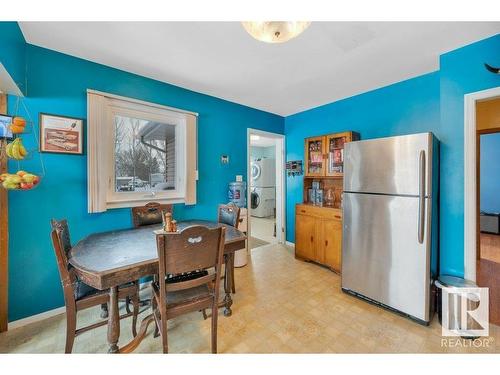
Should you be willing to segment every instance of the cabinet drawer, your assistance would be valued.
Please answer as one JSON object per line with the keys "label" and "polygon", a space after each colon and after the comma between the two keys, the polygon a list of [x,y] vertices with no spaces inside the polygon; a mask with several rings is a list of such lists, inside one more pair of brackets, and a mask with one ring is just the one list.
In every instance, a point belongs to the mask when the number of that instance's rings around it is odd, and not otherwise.
{"label": "cabinet drawer", "polygon": [[304,204],[297,204],[296,207],[296,215],[305,215],[314,216],[319,218],[323,218],[337,220],[342,220],[342,212],[340,209],[316,206]]}

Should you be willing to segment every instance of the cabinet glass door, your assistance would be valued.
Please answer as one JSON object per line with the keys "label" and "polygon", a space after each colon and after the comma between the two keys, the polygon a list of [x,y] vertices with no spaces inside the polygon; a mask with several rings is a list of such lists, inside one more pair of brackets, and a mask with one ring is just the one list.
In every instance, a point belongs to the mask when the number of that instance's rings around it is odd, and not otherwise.
{"label": "cabinet glass door", "polygon": [[332,135],[326,137],[327,159],[327,168],[326,175],[331,176],[343,176],[344,168],[344,144],[351,141],[350,133],[339,133]]}
{"label": "cabinet glass door", "polygon": [[325,176],[325,161],[324,157],[325,137],[315,137],[313,138],[307,138],[305,146],[306,164],[306,176]]}

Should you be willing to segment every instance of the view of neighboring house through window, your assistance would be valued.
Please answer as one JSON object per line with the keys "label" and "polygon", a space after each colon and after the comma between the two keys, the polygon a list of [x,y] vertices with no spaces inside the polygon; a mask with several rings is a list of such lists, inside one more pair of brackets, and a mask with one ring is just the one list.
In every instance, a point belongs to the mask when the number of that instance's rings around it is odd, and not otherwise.
{"label": "view of neighboring house through window", "polygon": [[171,204],[175,203],[196,204],[197,156],[197,114],[155,104],[88,90],[88,159],[88,202],[89,212],[103,212],[111,208],[136,207],[152,201]]}
{"label": "view of neighboring house through window", "polygon": [[115,129],[115,192],[144,192],[174,190],[176,178],[175,167],[175,125],[151,121],[120,115],[114,115]]}

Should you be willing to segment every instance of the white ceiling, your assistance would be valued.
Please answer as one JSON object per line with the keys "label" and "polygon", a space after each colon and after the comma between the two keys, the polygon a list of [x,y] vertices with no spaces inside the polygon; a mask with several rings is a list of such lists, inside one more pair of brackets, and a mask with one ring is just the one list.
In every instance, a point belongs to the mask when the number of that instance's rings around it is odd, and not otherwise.
{"label": "white ceiling", "polygon": [[315,22],[299,37],[283,44],[269,44],[256,41],[246,33],[239,22],[19,22],[27,42],[217,97],[285,116],[426,73],[437,70],[440,54],[500,32],[500,22],[439,22],[435,23],[399,22]]}

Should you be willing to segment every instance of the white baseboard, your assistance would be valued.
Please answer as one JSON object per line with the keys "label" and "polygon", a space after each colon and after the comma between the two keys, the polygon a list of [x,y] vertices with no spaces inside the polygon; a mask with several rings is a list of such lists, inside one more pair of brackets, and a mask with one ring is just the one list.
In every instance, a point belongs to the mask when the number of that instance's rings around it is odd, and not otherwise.
{"label": "white baseboard", "polygon": [[286,241],[286,245],[291,247],[294,248],[295,248],[295,243],[288,241]]}
{"label": "white baseboard", "polygon": [[64,314],[66,310],[65,306],[63,306],[58,308],[34,315],[8,323],[8,330],[11,330],[17,328],[36,322],[55,316],[62,314]]}
{"label": "white baseboard", "polygon": [[[34,315],[8,323],[8,330],[11,330],[17,328],[36,322],[55,316],[62,314],[64,314],[66,310],[65,306],[63,306],[58,308]],[[141,291],[148,288],[151,284],[151,282],[140,283],[140,289]]]}

